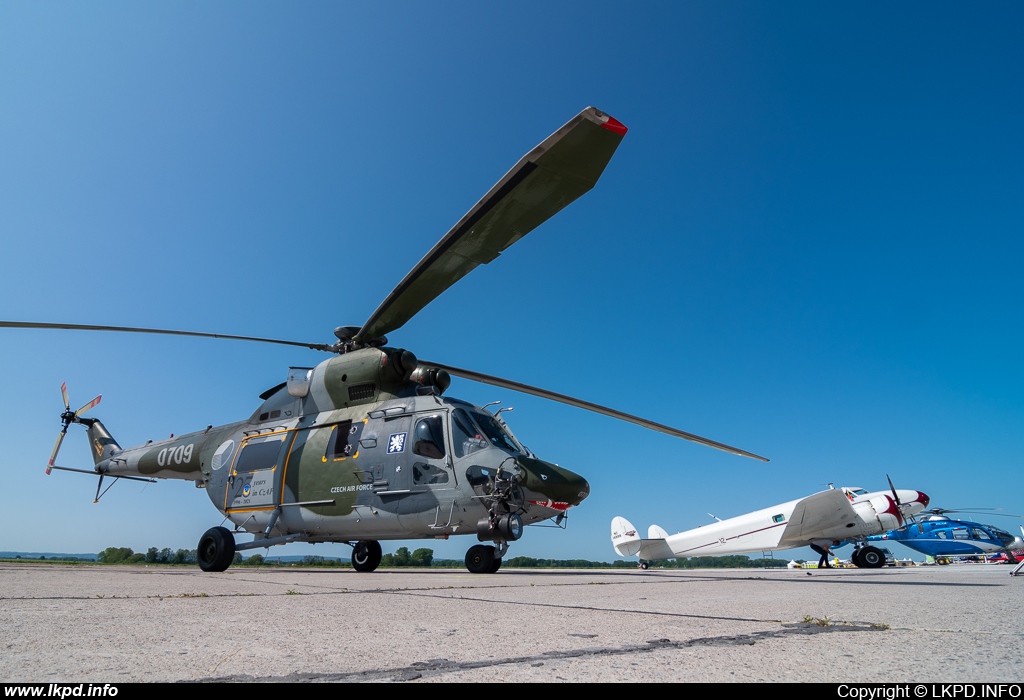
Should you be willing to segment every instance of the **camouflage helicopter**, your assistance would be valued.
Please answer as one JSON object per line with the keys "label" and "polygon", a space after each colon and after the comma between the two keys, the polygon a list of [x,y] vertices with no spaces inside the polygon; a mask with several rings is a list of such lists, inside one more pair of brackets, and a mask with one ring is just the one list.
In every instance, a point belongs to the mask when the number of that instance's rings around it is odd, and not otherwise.
{"label": "camouflage helicopter", "polygon": [[[563,527],[567,511],[590,495],[585,477],[539,458],[519,442],[498,412],[444,395],[452,375],[565,403],[738,455],[768,461],[763,457],[629,414],[533,386],[418,358],[411,351],[388,346],[385,334],[396,330],[472,269],[495,259],[501,252],[590,189],[596,183],[627,130],[622,123],[592,107],[581,112],[527,154],[421,259],[362,326],[335,328],[336,343],[324,344],[164,329],[1,321],[3,327],[133,332],[236,339],[289,345],[330,352],[333,356],[314,367],[290,367],[285,381],[259,395],[263,402],[247,420],[123,449],[99,419],[83,416],[101,397],[72,412],[64,385],[62,427],[46,468],[100,475],[95,499],[100,499],[104,478],[145,480],[180,479],[195,482],[234,528],[213,527],[201,536],[196,557],[202,571],[227,570],[238,551],[296,542],[331,542],[351,545],[353,569],[372,572],[382,560],[381,541],[475,535],[479,543],[469,548],[464,562],[472,573],[497,572],[510,544],[521,537],[524,526],[550,520]],[[57,466],[54,462],[71,423],[86,427],[94,464],[93,471]],[[235,540],[242,532],[253,535],[252,542]]]}

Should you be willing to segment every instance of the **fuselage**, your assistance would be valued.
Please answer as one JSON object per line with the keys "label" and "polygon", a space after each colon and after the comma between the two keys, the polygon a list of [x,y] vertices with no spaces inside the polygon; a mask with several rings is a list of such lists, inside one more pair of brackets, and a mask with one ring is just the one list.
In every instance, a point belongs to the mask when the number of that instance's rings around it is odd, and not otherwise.
{"label": "fuselage", "polygon": [[996,527],[974,522],[953,520],[943,516],[933,516],[921,522],[911,524],[905,528],[891,531],[869,539],[879,541],[894,541],[929,556],[965,556],[1012,552],[1024,548],[1024,539]]}
{"label": "fuselage", "polygon": [[901,526],[908,517],[926,508],[929,501],[928,496],[916,490],[900,490],[896,492],[900,503],[896,503],[892,492],[868,492],[862,488],[849,487],[841,489],[834,489],[672,535],[657,526],[651,526],[646,540],[640,540],[635,532],[630,536],[613,521],[612,536],[616,551],[623,556],[639,555],[641,559],[653,559],[762,552],[800,547],[815,543],[828,544],[862,538]]}
{"label": "fuselage", "polygon": [[[393,371],[396,352],[373,348],[328,360],[315,368],[291,373],[288,382],[265,393],[265,401],[248,420],[126,449],[119,448],[98,420],[89,429],[97,469],[111,476],[132,475],[191,480],[205,489],[213,504],[241,529],[267,539],[291,537],[313,542],[437,537],[475,533],[481,520],[496,511],[516,512],[527,525],[559,515],[588,496],[589,484],[579,475],[538,458],[520,444],[501,417],[408,380],[409,371]],[[405,364],[416,365],[406,351]]]}

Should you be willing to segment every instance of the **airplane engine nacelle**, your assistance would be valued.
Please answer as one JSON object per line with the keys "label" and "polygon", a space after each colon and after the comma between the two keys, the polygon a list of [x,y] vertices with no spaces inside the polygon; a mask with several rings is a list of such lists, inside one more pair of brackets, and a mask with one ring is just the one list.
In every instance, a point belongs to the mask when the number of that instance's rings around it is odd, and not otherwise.
{"label": "airplane engine nacelle", "polygon": [[635,555],[641,550],[641,539],[635,527],[628,521],[621,517],[617,516],[612,520],[611,531],[611,538],[615,551],[620,555],[626,557]]}
{"label": "airplane engine nacelle", "polygon": [[854,509],[861,520],[869,526],[879,528],[884,532],[902,527],[903,521],[896,504],[888,495],[878,495],[869,500],[853,504]]}

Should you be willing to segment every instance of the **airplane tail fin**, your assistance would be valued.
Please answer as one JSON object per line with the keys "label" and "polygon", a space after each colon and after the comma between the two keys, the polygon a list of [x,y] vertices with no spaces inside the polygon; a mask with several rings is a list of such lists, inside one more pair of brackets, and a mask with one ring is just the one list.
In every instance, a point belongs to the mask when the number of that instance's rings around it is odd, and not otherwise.
{"label": "airplane tail fin", "polygon": [[641,550],[641,540],[635,527],[627,520],[617,515],[612,521],[611,526],[611,539],[615,550],[619,555],[627,557],[635,555]]}
{"label": "airplane tail fin", "polygon": [[667,539],[669,535],[664,529],[659,526],[655,525],[650,525],[648,532],[648,539]]}

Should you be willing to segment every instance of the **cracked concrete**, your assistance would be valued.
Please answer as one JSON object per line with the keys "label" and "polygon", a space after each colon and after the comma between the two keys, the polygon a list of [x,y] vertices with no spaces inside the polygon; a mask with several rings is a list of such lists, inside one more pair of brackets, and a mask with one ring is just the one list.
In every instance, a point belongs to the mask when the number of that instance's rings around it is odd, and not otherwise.
{"label": "cracked concrete", "polygon": [[729,570],[505,570],[481,577],[455,570],[382,570],[369,574],[327,569],[231,569],[219,575],[188,568],[4,564],[0,566],[1,680],[8,682],[144,682],[149,681],[334,683],[389,682],[638,682],[662,681],[1011,682],[1020,680],[1024,631],[1018,623],[1024,580],[1008,577],[1008,567],[980,565],[816,572]]}

